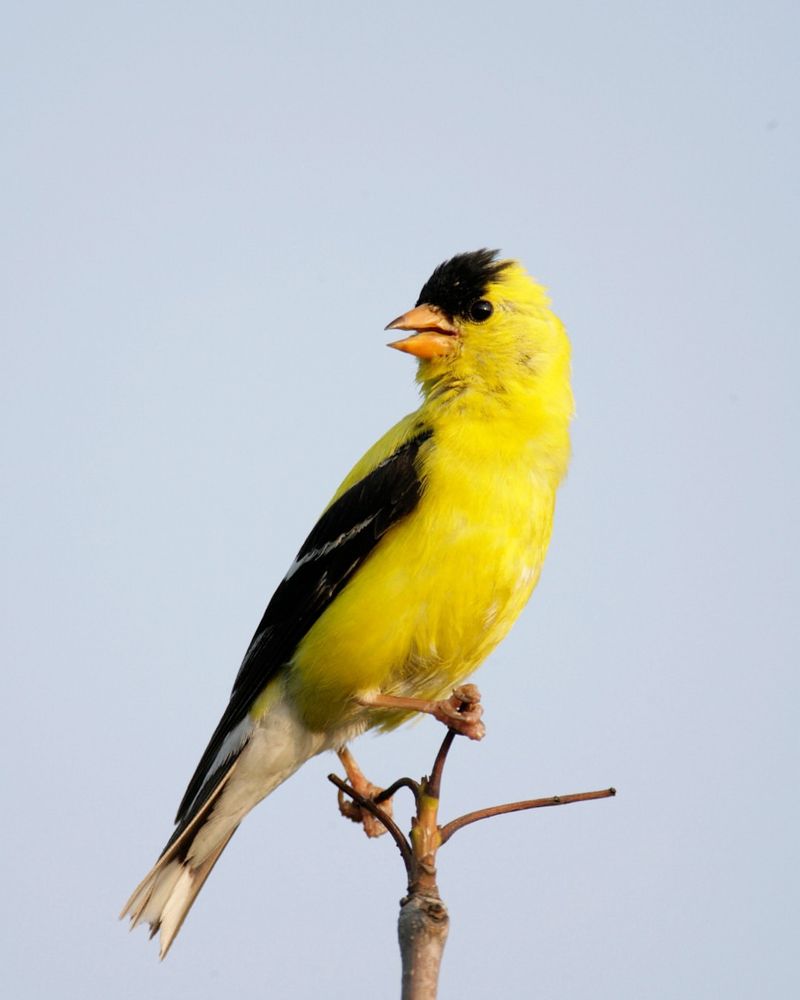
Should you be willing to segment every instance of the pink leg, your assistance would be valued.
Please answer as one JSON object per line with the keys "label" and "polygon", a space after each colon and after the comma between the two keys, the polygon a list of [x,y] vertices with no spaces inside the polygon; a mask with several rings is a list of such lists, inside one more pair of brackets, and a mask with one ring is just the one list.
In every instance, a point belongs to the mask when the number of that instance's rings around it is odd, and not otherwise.
{"label": "pink leg", "polygon": [[480,703],[480,692],[474,684],[465,684],[455,689],[449,698],[437,701],[381,694],[377,693],[364,696],[358,700],[364,707],[417,711],[432,715],[439,721],[460,734],[474,740],[481,740],[485,734],[485,726],[481,719],[483,709]]}
{"label": "pink leg", "polygon": [[[365,798],[371,799],[380,793],[382,789],[370,783],[365,776],[347,747],[343,747],[336,752],[343,766],[350,784],[355,791]],[[339,796],[339,808],[342,815],[357,823],[361,823],[367,836],[373,839],[387,832],[386,827],[378,819],[355,803],[347,798],[340,791]],[[381,802],[380,807],[388,816],[392,817],[392,801],[389,799]]]}

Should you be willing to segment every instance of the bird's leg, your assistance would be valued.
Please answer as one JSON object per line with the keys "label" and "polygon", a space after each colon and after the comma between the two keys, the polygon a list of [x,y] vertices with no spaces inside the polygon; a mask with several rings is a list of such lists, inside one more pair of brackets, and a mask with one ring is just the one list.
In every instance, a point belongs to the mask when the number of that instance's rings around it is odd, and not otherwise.
{"label": "bird's leg", "polygon": [[[339,759],[343,766],[350,784],[355,791],[365,798],[372,799],[383,790],[368,781],[348,748],[345,746],[336,751]],[[362,824],[366,835],[371,838],[377,837],[387,832],[387,828],[377,818],[354,802],[346,798],[340,790],[338,798],[340,813],[355,822]],[[392,816],[392,800],[390,798],[381,802],[380,807],[391,819]]]}
{"label": "bird's leg", "polygon": [[373,693],[359,698],[360,704],[367,707],[394,710],[411,710],[433,715],[436,719],[455,731],[473,740],[481,740],[485,734],[485,726],[481,719],[483,709],[480,703],[480,692],[475,684],[465,684],[455,689],[449,698],[441,700],[430,700]]}

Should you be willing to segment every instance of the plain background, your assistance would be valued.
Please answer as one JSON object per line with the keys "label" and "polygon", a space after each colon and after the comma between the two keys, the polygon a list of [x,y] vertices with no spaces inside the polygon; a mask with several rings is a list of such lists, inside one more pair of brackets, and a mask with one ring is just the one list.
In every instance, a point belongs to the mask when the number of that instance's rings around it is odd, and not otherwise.
{"label": "plain background", "polygon": [[[270,594],[346,469],[390,423],[415,406],[412,360],[384,349],[384,323],[411,305],[434,265],[456,252],[491,245],[520,258],[548,287],[574,342],[574,456],[541,586],[511,636],[480,673],[490,735],[482,745],[457,744],[445,779],[444,817],[492,802],[617,785],[617,800],[507,817],[461,832],[441,855],[441,887],[453,915],[441,997],[780,998],[798,995],[797,619],[798,513],[798,10],[796,2],[273,4],[238,3],[5,3],[0,51],[2,72],[3,714],[2,978],[9,998],[393,997],[399,990],[394,920],[404,878],[391,842],[370,842],[337,815],[328,759],[317,759],[252,814],[231,843],[163,966],[142,931],[129,937],[115,914],[163,845],[184,786],[226,701],[236,668]],[[365,769],[378,783],[427,770],[442,732],[429,721],[356,747]]]}

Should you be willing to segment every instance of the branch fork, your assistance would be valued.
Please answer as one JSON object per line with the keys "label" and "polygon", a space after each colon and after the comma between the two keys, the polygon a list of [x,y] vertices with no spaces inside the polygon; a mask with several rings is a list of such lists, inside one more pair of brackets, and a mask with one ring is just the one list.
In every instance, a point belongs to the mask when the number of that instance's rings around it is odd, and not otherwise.
{"label": "branch fork", "polygon": [[[371,707],[408,708],[428,712],[449,727],[438,751],[430,774],[419,781],[404,776],[382,790],[368,782],[346,747],[338,753],[351,783],[331,773],[327,778],[338,788],[339,808],[344,816],[362,824],[368,836],[374,837],[386,832],[391,835],[401,855],[407,875],[407,895],[401,900],[398,930],[402,961],[402,1000],[435,1000],[442,956],[448,933],[449,917],[438,890],[436,867],[437,851],[460,829],[475,822],[513,812],[613,797],[616,793],[614,788],[525,800],[482,808],[458,817],[443,825],[437,821],[442,777],[447,757],[456,735],[465,735],[472,739],[481,739],[485,732],[477,686],[469,684],[456,689],[448,700],[437,702],[374,696],[367,702]],[[408,838],[399,828],[392,815],[392,796],[402,788],[410,789],[416,802]]]}

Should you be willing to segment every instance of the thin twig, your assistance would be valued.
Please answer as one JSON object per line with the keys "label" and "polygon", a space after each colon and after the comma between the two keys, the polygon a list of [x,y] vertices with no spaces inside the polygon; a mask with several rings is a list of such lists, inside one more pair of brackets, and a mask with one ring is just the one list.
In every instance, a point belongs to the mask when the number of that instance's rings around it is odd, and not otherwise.
{"label": "thin twig", "polygon": [[531,800],[520,801],[477,810],[461,816],[441,827],[441,845],[445,844],[458,830],[468,825],[490,817],[518,811],[561,805],[584,801],[607,798],[615,796],[617,791],[613,788],[596,791],[549,797]]}
{"label": "thin twig", "polygon": [[449,727],[436,757],[430,777],[424,783],[425,794],[437,799],[440,797],[440,787],[443,770],[447,757],[448,753],[457,734],[455,730]]}
{"label": "thin twig", "polygon": [[415,802],[418,802],[421,789],[419,783],[408,777],[404,777],[397,780],[373,798],[372,800],[377,806],[391,798],[400,788],[405,787],[409,788],[414,796]]}
{"label": "thin twig", "polygon": [[362,808],[366,810],[383,824],[394,840],[401,854],[407,873],[410,877],[412,870],[413,859],[411,847],[406,837],[388,814],[371,800],[361,795],[335,774],[329,774],[328,779],[342,792],[347,795]]}

